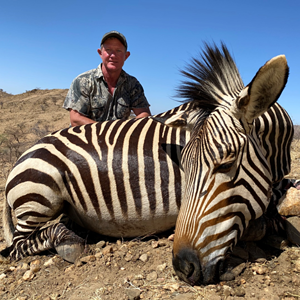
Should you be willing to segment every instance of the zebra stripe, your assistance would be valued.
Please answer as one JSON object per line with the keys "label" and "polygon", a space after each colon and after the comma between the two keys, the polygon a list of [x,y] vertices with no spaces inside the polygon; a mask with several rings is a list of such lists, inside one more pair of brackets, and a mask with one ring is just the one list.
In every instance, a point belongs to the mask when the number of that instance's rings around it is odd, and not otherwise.
{"label": "zebra stripe", "polygon": [[273,207],[275,200],[272,191],[275,196],[281,185],[279,184],[290,169],[290,147],[293,135],[293,125],[287,113],[280,105],[275,103],[287,81],[288,69],[285,57],[281,56],[272,59],[261,68],[248,86],[244,87],[236,67],[226,47],[222,44],[222,49],[206,46],[206,51],[202,56],[202,61],[194,60],[183,73],[190,80],[184,82],[178,93],[203,111],[198,116],[190,140],[185,147],[182,154],[182,164],[185,174],[185,192],[176,225],[173,253],[173,265],[178,276],[190,284],[194,284],[201,281],[205,283],[213,282],[221,271],[220,266],[225,258],[226,252],[235,245],[245,232],[250,222],[259,218],[266,212],[271,199]]}
{"label": "zebra stripe", "polygon": [[[190,104],[184,104],[167,112],[148,118],[141,119],[110,121],[65,129],[46,136],[21,156],[8,177],[6,188],[7,203],[15,211],[17,223],[13,239],[11,257],[17,258],[36,253],[54,246],[59,248],[59,241],[55,245],[53,235],[58,233],[58,229],[39,230],[46,222],[53,219],[63,212],[67,214],[80,225],[99,233],[112,236],[132,237],[166,230],[175,225],[183,194],[182,186],[184,178],[180,162],[182,149],[190,137],[190,130],[186,124],[189,119]],[[6,207],[4,214],[4,224],[6,240],[10,245],[12,240],[10,208]],[[66,229],[62,229],[60,241],[71,235]],[[174,128],[164,124],[168,123],[179,122]],[[32,232],[38,232],[33,237]]]}

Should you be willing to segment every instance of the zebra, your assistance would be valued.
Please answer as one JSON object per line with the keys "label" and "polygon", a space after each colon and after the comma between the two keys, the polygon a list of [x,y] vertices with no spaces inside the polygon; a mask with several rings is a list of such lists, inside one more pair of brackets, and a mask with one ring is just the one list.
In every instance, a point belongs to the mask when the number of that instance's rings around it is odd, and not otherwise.
{"label": "zebra", "polygon": [[[166,112],[151,117],[140,119],[109,121],[64,129],[50,134],[39,141],[19,158],[8,177],[5,191],[7,200],[4,207],[3,222],[5,241],[10,247],[3,254],[9,252],[11,259],[18,259],[53,248],[67,261],[74,262],[83,250],[84,241],[61,223],[53,224],[49,227],[46,223],[56,218],[63,213],[83,227],[98,233],[114,237],[134,237],[167,230],[175,226],[183,194],[182,186],[184,178],[180,162],[182,149],[189,139],[195,111],[190,103],[186,103]],[[12,221],[12,208],[17,220],[16,228]]]}
{"label": "zebra", "polygon": [[285,56],[281,55],[273,58],[260,68],[251,82],[245,88],[235,63],[223,42],[221,47],[205,44],[205,50],[199,58],[194,58],[182,72],[186,78],[178,89],[178,95],[186,101],[201,109],[191,133],[191,138],[183,150],[181,162],[185,176],[185,190],[176,224],[173,248],[173,266],[178,277],[192,285],[199,283],[207,284],[219,280],[224,264],[226,254],[241,239],[254,220],[258,221],[271,205],[272,192],[279,192],[283,177],[290,172],[290,148],[293,135],[293,124],[287,112],[276,102],[286,85],[289,73],[289,69]]}
{"label": "zebra", "polygon": [[[184,163],[193,144],[188,141],[197,139],[197,134],[216,105],[208,96],[201,103],[198,97],[206,96],[210,90],[214,93],[212,82],[206,80],[207,94],[192,95],[197,101],[190,101],[165,113],[138,120],[125,120],[110,121],[69,128],[55,132],[45,137],[22,155],[9,175],[6,186],[6,202],[4,207],[3,226],[9,254],[12,259],[18,259],[53,248],[67,261],[74,262],[83,250],[84,241],[61,223],[48,226],[46,222],[55,218],[61,213],[65,213],[78,224],[93,231],[110,236],[121,237],[133,237],[166,230],[174,227],[184,196],[184,184],[188,183],[186,191],[196,188],[195,183],[191,186],[183,171],[189,170],[186,163],[184,170],[181,161],[182,153],[186,153]],[[230,79],[239,86],[234,85],[227,103],[220,100],[220,108],[229,110],[231,100],[244,86],[235,76],[228,77],[229,82],[220,83],[226,87],[231,87]],[[177,234],[174,246],[174,268],[178,273],[178,258],[176,248],[180,242]],[[219,63],[222,56],[211,49],[212,65]],[[218,75],[223,80],[229,65],[220,65]],[[271,123],[270,112],[265,112],[266,119],[261,126]],[[11,210],[13,209],[17,219],[16,229],[12,221]],[[286,148],[277,150],[288,154],[288,138]],[[286,112],[277,105],[278,110],[285,116]],[[224,171],[224,163],[218,169]],[[260,136],[258,124],[256,132]]]}

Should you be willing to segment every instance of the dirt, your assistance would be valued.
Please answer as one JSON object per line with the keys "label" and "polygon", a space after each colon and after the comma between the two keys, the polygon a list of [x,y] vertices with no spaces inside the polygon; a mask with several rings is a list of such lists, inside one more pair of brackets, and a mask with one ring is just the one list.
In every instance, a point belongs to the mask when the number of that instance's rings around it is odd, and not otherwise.
{"label": "dirt", "polygon": [[[81,259],[75,264],[71,264],[63,260],[53,252],[44,253],[40,255],[28,257],[16,262],[10,262],[4,259],[0,260],[0,299],[17,299],[21,300],[38,299],[46,300],[55,299],[69,299],[73,300],[86,299],[92,300],[109,299],[174,299],[178,300],[207,299],[217,300],[222,299],[253,299],[284,300],[300,299],[300,248],[276,237],[272,237],[259,243],[240,243],[228,258],[227,262],[228,268],[233,268],[230,274],[234,274],[233,278],[223,277],[221,281],[207,286],[190,286],[178,279],[173,270],[172,263],[172,239],[173,229],[163,234],[137,238],[130,240],[112,239],[89,232],[75,226],[74,230],[86,239],[86,249]],[[45,131],[56,130],[68,126],[68,115],[61,107],[67,90],[35,90],[19,95],[6,95],[0,99],[1,120],[0,125],[1,149],[0,198],[0,214],[3,206],[5,178],[15,159],[8,147],[8,138],[18,145],[16,138],[11,135],[9,129],[17,129],[19,143],[18,148],[19,152],[31,144]],[[292,150],[292,170],[288,178],[300,178],[300,140],[294,140]],[[0,231],[0,250],[5,249],[5,243],[1,226]],[[38,129],[32,132],[32,128]],[[228,281],[224,279],[233,279]]]}

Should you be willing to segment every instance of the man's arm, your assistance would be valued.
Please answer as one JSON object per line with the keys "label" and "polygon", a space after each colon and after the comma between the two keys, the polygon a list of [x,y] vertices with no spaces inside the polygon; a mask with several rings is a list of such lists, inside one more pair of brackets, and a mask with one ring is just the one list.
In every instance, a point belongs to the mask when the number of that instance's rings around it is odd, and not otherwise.
{"label": "man's arm", "polygon": [[97,122],[91,119],[86,117],[75,110],[71,109],[69,109],[70,117],[71,126],[85,125],[86,124],[94,123]]}
{"label": "man's arm", "polygon": [[133,111],[136,116],[136,119],[150,116],[151,114],[149,107],[145,107],[147,108],[132,108]]}

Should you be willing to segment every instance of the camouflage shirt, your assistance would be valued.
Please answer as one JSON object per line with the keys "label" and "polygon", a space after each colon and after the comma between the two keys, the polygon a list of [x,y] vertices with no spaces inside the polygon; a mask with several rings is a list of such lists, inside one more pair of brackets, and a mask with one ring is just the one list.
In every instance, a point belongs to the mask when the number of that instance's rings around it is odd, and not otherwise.
{"label": "camouflage shirt", "polygon": [[101,63],[97,68],[86,72],[78,76],[73,80],[63,105],[64,109],[72,109],[93,120],[98,121],[115,120],[129,117],[132,108],[142,108],[149,107],[149,104],[144,94],[143,88],[136,78],[127,74],[123,69],[119,78],[115,89],[113,95],[110,94],[101,69]]}

